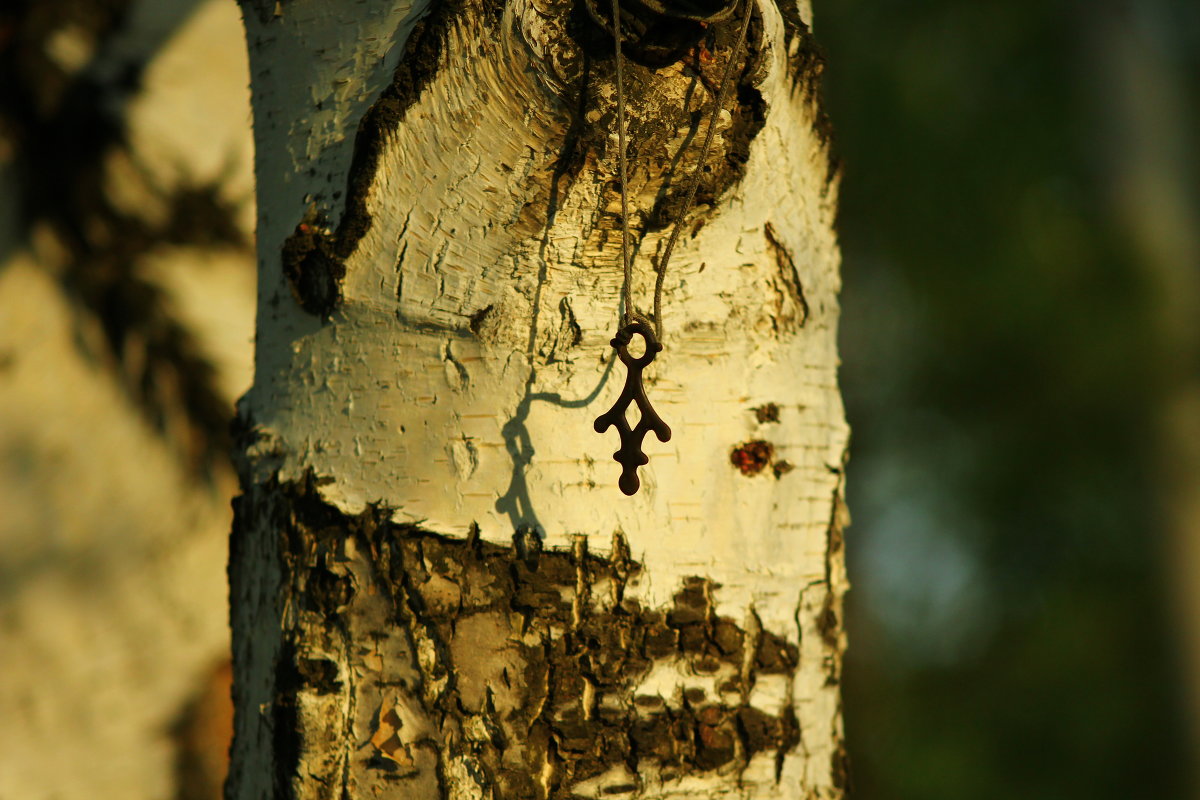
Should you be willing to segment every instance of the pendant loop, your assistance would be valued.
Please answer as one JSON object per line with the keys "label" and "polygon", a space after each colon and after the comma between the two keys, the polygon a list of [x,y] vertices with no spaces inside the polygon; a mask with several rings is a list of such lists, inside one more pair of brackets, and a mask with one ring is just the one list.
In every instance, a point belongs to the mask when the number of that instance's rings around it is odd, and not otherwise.
{"label": "pendant loop", "polygon": [[[610,427],[616,426],[622,446],[612,455],[623,468],[618,484],[624,494],[631,496],[641,487],[637,471],[639,466],[647,464],[649,460],[641,448],[646,433],[653,431],[661,443],[671,439],[671,430],[652,407],[646,394],[641,373],[663,348],[649,323],[643,319],[634,319],[619,330],[611,342],[618,356],[628,369],[625,384],[616,402],[610,410],[596,418],[593,429],[602,434]],[[646,351],[640,356],[631,355],[628,348],[634,335],[643,336]],[[636,404],[640,415],[637,425],[631,429],[625,415],[630,402]]]}

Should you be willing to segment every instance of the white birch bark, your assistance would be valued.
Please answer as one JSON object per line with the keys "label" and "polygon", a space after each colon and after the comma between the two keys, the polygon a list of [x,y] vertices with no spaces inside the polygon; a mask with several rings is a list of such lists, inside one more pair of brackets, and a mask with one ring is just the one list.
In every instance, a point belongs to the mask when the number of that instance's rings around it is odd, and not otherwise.
{"label": "white birch bark", "polygon": [[[250,51],[259,197],[260,301],[255,385],[242,402],[245,495],[238,504],[231,569],[238,718],[230,796],[348,797],[841,797],[844,773],[840,704],[844,420],[836,379],[838,255],[833,228],[836,184],[820,119],[807,8],[758,3],[734,99],[720,114],[710,171],[664,285],[664,351],[649,370],[650,399],[675,432],[668,445],[649,438],[641,492],[628,499],[616,489],[615,434],[596,435],[591,422],[615,400],[625,377],[608,344],[617,324],[621,283],[611,44],[571,2],[415,3],[294,1],[243,4]],[[715,39],[662,67],[627,64],[635,302],[649,311],[654,280],[652,260],[669,233],[650,213],[661,193],[669,212],[691,172],[738,21],[712,25]],[[672,160],[690,142],[668,187]]]}

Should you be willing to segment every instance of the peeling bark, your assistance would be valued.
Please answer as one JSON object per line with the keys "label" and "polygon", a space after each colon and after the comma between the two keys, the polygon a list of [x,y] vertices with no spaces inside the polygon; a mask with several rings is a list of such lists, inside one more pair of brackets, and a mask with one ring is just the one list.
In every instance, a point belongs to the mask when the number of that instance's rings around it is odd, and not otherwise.
{"label": "peeling bark", "polygon": [[[805,11],[757,3],[727,108],[712,108],[739,19],[663,24],[658,10],[629,3],[629,179],[637,303],[648,308],[656,260],[690,174],[701,169],[701,191],[665,286],[665,355],[652,366],[650,393],[678,436],[652,453],[639,496],[619,495],[611,442],[593,434],[591,421],[621,389],[608,342],[617,318],[620,279],[612,49],[603,9],[568,0],[475,0],[341,8],[320,0],[294,0],[246,17],[252,64],[260,205],[260,309],[256,384],[240,406],[241,483],[231,550],[237,725],[230,798],[840,797],[844,786],[840,720],[842,465],[846,434],[836,383],[837,252],[832,227],[836,188],[820,119]],[[695,145],[710,123],[718,126],[712,154],[698,165]]]}
{"label": "peeling bark", "polygon": [[[407,796],[456,796],[534,797],[611,796],[708,773],[743,774],[757,755],[767,754],[781,771],[783,760],[800,742],[800,726],[785,690],[755,692],[759,685],[792,683],[800,651],[784,632],[765,631],[753,611],[741,622],[716,613],[714,599],[721,586],[702,576],[684,576],[669,606],[648,609],[628,591],[642,580],[643,565],[630,558],[627,542],[617,533],[609,557],[589,553],[586,536],[577,536],[570,549],[542,549],[537,538],[520,531],[506,547],[476,538],[455,539],[391,520],[389,510],[376,506],[350,516],[322,500],[311,476],[303,483],[261,485],[238,501],[234,541],[272,531],[283,554],[281,582],[284,622],[272,700],[277,797],[358,797],[368,787],[383,787]],[[354,748],[329,747],[334,742],[357,742]],[[472,785],[452,787],[464,775]]]}

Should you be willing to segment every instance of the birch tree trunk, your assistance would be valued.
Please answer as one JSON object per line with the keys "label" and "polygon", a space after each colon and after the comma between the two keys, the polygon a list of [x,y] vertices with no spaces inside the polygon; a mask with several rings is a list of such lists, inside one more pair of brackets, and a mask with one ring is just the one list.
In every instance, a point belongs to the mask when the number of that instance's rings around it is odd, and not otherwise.
{"label": "birch tree trunk", "polygon": [[704,169],[699,198],[664,286],[664,351],[648,372],[650,397],[675,434],[667,445],[649,441],[640,494],[627,498],[617,490],[616,437],[595,434],[591,422],[615,400],[625,377],[611,350],[622,284],[612,42],[599,23],[606,11],[562,0],[244,1],[257,154],[260,285],[255,386],[239,405],[242,495],[236,502],[230,568],[237,718],[229,798],[842,797],[845,775],[840,710],[843,458],[847,436],[836,380],[837,251],[833,228],[836,182],[815,90],[820,69],[806,4],[751,2],[752,24],[707,163],[696,162],[742,11],[708,25],[660,16],[641,5],[625,20],[631,203],[635,305],[650,309],[656,262],[693,170]]}

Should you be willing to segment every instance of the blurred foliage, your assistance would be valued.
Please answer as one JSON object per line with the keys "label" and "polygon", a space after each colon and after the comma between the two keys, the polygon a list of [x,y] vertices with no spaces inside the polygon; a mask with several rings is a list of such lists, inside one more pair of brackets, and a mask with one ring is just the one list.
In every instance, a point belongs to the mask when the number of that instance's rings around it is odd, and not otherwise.
{"label": "blurred foliage", "polygon": [[1187,3],[1045,3],[1028,0],[924,1],[816,0],[816,33],[828,52],[824,91],[844,171],[839,228],[844,252],[843,380],[853,436],[849,497],[855,522],[848,538],[851,575],[846,705],[857,798],[869,800],[1186,797],[1182,691],[1168,623],[1162,565],[1164,533],[1156,490],[1156,423],[1166,383],[1156,281],[1112,198],[1117,173],[1131,168],[1112,134],[1125,110],[1109,84],[1109,32],[1147,37],[1194,107],[1200,107],[1200,7]]}

